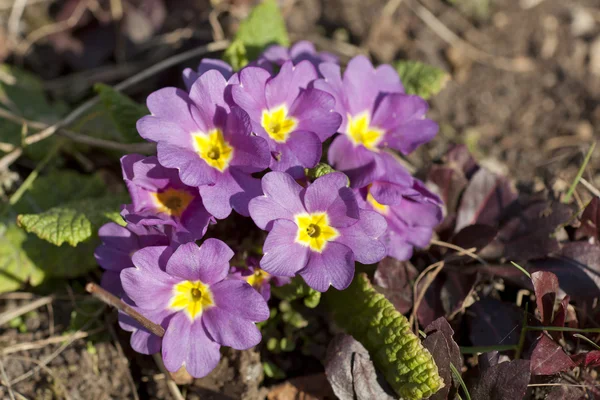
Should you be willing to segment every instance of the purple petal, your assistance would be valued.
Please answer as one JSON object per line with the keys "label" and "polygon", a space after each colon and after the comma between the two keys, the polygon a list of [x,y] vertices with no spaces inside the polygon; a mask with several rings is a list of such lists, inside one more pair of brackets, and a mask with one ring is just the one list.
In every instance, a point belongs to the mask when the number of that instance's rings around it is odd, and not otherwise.
{"label": "purple petal", "polygon": [[271,169],[277,171],[286,172],[296,179],[304,178],[304,169],[314,167],[320,159],[322,154],[322,145],[321,141],[315,133],[304,131],[294,131],[285,143],[277,143],[275,147],[275,151],[279,156],[279,162],[275,158],[271,158]]}
{"label": "purple petal", "polygon": [[261,137],[251,135],[252,129],[252,125],[247,113],[238,107],[234,107],[228,118],[226,131],[228,135],[227,139],[231,145],[235,148],[233,157],[229,165],[237,167],[246,172],[251,173],[263,171],[264,169],[268,168],[271,157],[267,141]]}
{"label": "purple petal", "polygon": [[176,236],[178,236],[180,241],[192,241],[201,239],[204,235],[212,218],[204,206],[201,198],[199,196],[189,204],[187,208],[181,216],[181,225],[186,229],[181,229],[179,226],[179,232],[176,232]]}
{"label": "purple petal", "polygon": [[211,167],[194,152],[187,150],[161,142],[157,147],[159,163],[168,168],[178,168],[181,180],[188,186],[197,187],[203,185],[215,183],[217,171]]}
{"label": "purple petal", "polygon": [[404,234],[401,235],[391,230],[383,236],[381,240],[385,244],[387,251],[387,255],[398,260],[402,261],[407,260],[411,258],[413,253],[413,246],[407,242]]}
{"label": "purple petal", "polygon": [[[187,93],[180,89],[172,87],[166,87],[152,93],[147,97],[147,105],[152,115],[166,121],[175,123],[185,132],[190,133],[196,131],[206,131],[206,126],[198,125],[192,116],[192,108],[195,108]],[[165,137],[161,140],[168,140],[168,137]]]}
{"label": "purple petal", "polygon": [[298,120],[298,124],[295,130],[314,132],[319,138],[322,143],[336,133],[341,123],[342,119],[341,115],[334,111],[335,99],[330,94],[318,89],[310,88],[312,89],[302,90],[290,108],[289,114]]}
{"label": "purple petal", "polygon": [[192,85],[189,96],[198,108],[198,115],[202,122],[197,121],[200,126],[205,125],[206,129],[202,131],[206,133],[210,130],[216,127],[225,127],[225,115],[230,111],[229,106],[226,102],[224,96],[227,81],[219,71],[215,70],[210,70],[199,77]]}
{"label": "purple petal", "polygon": [[330,147],[328,153],[328,161],[334,168],[345,173],[350,179],[351,187],[356,188],[364,187],[383,174],[384,170],[377,154],[368,150],[362,146],[355,147],[350,141],[346,135],[340,135],[335,138]]}
{"label": "purple petal", "polygon": [[342,126],[345,126],[347,113],[346,97],[344,91],[344,86],[342,80],[340,65],[334,63],[326,62],[319,65],[319,72],[324,77],[313,82],[313,87],[324,91],[332,95],[335,100],[335,109],[342,117]]}
{"label": "purple petal", "polygon": [[275,64],[280,66],[286,61],[290,59],[289,49],[283,46],[279,45],[271,45],[265,49],[261,56],[262,57]]}
{"label": "purple petal", "polygon": [[247,319],[242,318],[217,307],[212,307],[205,311],[202,316],[202,322],[213,341],[225,346],[231,347],[237,350],[246,350],[260,343],[261,339],[261,333],[253,322]]}
{"label": "purple petal", "polygon": [[358,207],[355,196],[352,190],[347,187],[348,183],[348,178],[342,173],[330,173],[315,180],[306,190],[304,198],[304,202],[306,209],[309,213],[320,212],[327,212],[330,225],[337,227],[343,227],[351,225],[357,222],[359,215]]}
{"label": "purple petal", "polygon": [[185,362],[189,354],[191,345],[191,325],[190,321],[184,313],[180,312],[175,314],[170,321],[163,338],[162,349],[162,355],[164,364],[167,370],[171,372],[176,372]]}
{"label": "purple petal", "polygon": [[386,135],[385,142],[388,146],[402,152],[404,154],[409,154],[421,145],[430,141],[434,138],[440,128],[437,123],[428,119],[423,119],[421,120],[414,120],[402,125],[388,135]]}
{"label": "purple petal", "polygon": [[124,156],[120,159],[122,174],[123,178],[125,181],[134,179],[135,175],[133,169],[134,164],[146,158],[139,154],[129,154]]}
{"label": "purple petal", "polygon": [[127,268],[121,271],[121,281],[125,292],[135,303],[140,309],[152,310],[166,307],[172,295],[172,289],[174,284],[178,283],[178,280],[165,273],[160,267],[165,264],[163,254],[170,254],[171,250],[166,246],[153,246],[138,250],[132,257],[133,262],[136,268]]}
{"label": "purple petal", "polygon": [[303,61],[294,66],[293,61],[287,61],[282,66],[278,74],[266,83],[265,92],[266,102],[269,109],[275,108],[283,104],[289,109],[299,94],[301,88],[307,88],[309,83],[313,81],[317,78],[317,72],[314,66],[309,61]]}
{"label": "purple petal", "polygon": [[387,227],[387,223],[383,217],[374,211],[370,211],[360,210],[360,220],[357,224],[344,228],[339,229],[341,235],[335,241],[343,244],[350,248],[353,252],[356,260],[364,264],[372,264],[379,261],[385,256],[386,252],[385,246],[378,238],[384,234]]}
{"label": "purple petal", "polygon": [[221,281],[226,277],[229,270],[229,260],[233,257],[234,253],[226,244],[219,240],[210,238],[205,240],[199,248],[194,242],[180,245],[168,261],[166,267],[167,273],[183,279],[193,281],[200,280],[204,283],[211,284]]}
{"label": "purple petal", "polygon": [[189,341],[189,351],[186,358],[186,370],[194,377],[199,378],[208,375],[218,364],[220,360],[220,348],[219,344],[211,340],[208,336],[203,326],[202,322],[198,319],[192,324],[190,337],[194,339]]}
{"label": "purple petal", "polygon": [[147,140],[155,142],[166,142],[176,146],[190,149],[193,147],[191,139],[190,131],[186,131],[183,127],[177,124],[177,122],[169,121],[153,116],[144,116],[136,122],[136,127],[141,137]]}
{"label": "purple petal", "polygon": [[265,96],[265,88],[267,80],[271,77],[270,72],[258,67],[246,67],[239,72],[239,76],[240,84],[232,86],[232,96],[235,103],[247,112],[254,121],[260,122],[263,110],[267,108]]}
{"label": "purple petal", "polygon": [[233,70],[231,66],[224,61],[217,59],[205,58],[201,60],[196,72],[190,68],[184,69],[183,73],[183,77],[184,83],[186,87],[189,91],[193,83],[202,75],[206,72],[210,70],[215,70],[219,71],[224,78],[228,80],[233,74]]}
{"label": "purple petal", "polygon": [[249,204],[252,199],[262,195],[262,192],[260,180],[242,172],[234,168],[230,168],[228,171],[220,175],[214,186],[201,186],[200,192],[210,213],[219,219],[223,219],[229,216],[233,207],[240,215],[249,216]]}
{"label": "purple petal", "polygon": [[262,188],[264,195],[251,200],[249,206],[250,215],[257,226],[262,229],[266,229],[271,221],[282,218],[293,220],[295,215],[306,212],[300,198],[300,194],[302,187],[288,174],[281,172],[268,172],[262,179]]}
{"label": "purple petal", "polygon": [[215,306],[224,310],[236,316],[255,322],[263,321],[269,318],[269,309],[266,302],[261,295],[257,292],[245,281],[231,279],[222,281],[210,286]]}
{"label": "purple petal", "polygon": [[311,252],[309,261],[305,268],[298,273],[312,289],[322,292],[326,292],[330,285],[341,291],[348,287],[352,281],[354,274],[354,257],[352,252],[349,248],[342,244],[334,242],[329,242],[322,253],[315,252]]}
{"label": "purple petal", "polygon": [[108,291],[116,296],[120,297],[122,295],[123,291],[120,278],[120,272],[112,271],[107,271],[103,273],[101,280],[101,287]]}
{"label": "purple petal", "polygon": [[263,248],[264,255],[260,263],[261,268],[273,275],[293,277],[298,271],[305,267],[308,260],[309,252],[309,248],[296,243],[296,239],[298,228],[295,223],[284,219],[279,219],[274,222],[273,227],[266,239]]}

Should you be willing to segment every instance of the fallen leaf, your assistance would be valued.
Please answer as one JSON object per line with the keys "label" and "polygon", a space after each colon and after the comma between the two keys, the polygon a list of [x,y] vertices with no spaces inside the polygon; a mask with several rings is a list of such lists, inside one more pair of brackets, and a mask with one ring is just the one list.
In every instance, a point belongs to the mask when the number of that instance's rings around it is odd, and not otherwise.
{"label": "fallen leaf", "polygon": [[530,370],[530,364],[528,360],[512,360],[514,361],[500,363],[490,367],[480,372],[479,378],[469,389],[470,395],[472,399],[500,400],[514,400],[523,398],[527,390],[531,375]]}
{"label": "fallen leaf", "polygon": [[462,196],[458,210],[455,229],[455,233],[468,226],[477,223],[497,227],[500,221],[500,217],[508,206],[517,198],[517,192],[507,178],[495,174],[484,168],[480,168],[473,176],[465,190]]}
{"label": "fallen leaf", "polygon": [[562,347],[545,334],[543,334],[538,341],[531,355],[531,373],[534,375],[553,375],[565,371],[573,369],[576,365],[564,351]]}
{"label": "fallen leaf", "polygon": [[575,237],[577,240],[588,237],[595,238],[597,244],[600,240],[600,197],[594,197],[584,210],[581,217],[580,222],[581,224],[575,233]]}
{"label": "fallen leaf", "polygon": [[467,319],[470,327],[469,338],[474,346],[513,345],[518,343],[520,335],[523,317],[523,310],[513,304],[501,301],[491,298],[484,298],[471,306],[467,315]]}
{"label": "fallen leaf", "polygon": [[572,360],[577,364],[585,368],[594,368],[600,366],[600,350],[596,350],[585,353],[578,354],[571,356]]}
{"label": "fallen leaf", "polygon": [[448,394],[452,388],[453,377],[450,364],[454,365],[457,370],[461,370],[463,362],[459,347],[453,338],[454,332],[447,320],[444,318],[438,318],[425,328],[425,333],[428,335],[423,342],[423,346],[428,349],[434,358],[440,374],[446,384],[442,389],[433,395],[430,399],[435,400],[440,400],[448,398]]}
{"label": "fallen leaf", "polygon": [[395,307],[400,313],[405,314],[412,308],[413,302],[413,283],[418,276],[418,272],[414,266],[408,261],[399,261],[393,258],[387,257],[379,263],[374,275],[374,282],[381,288],[380,292],[382,292],[385,296]]}
{"label": "fallen leaf", "polygon": [[531,277],[536,297],[536,301],[538,312],[540,313],[542,324],[548,326],[552,324],[554,307],[557,297],[559,289],[559,284],[557,276],[551,272],[541,271],[531,273]]}

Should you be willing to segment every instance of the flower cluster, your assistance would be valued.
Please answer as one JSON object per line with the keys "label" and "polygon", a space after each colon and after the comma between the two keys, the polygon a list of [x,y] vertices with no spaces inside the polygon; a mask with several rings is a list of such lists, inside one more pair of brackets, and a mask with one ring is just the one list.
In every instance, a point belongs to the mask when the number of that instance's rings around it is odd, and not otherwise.
{"label": "flower cluster", "polygon": [[[355,262],[372,265],[388,255],[403,260],[411,257],[413,246],[426,246],[441,217],[440,200],[402,167],[393,151],[407,154],[436,135],[437,125],[425,117],[427,103],[418,96],[406,95],[397,73],[388,64],[376,68],[362,55],[351,60],[342,75],[336,56],[317,52],[311,43],[301,41],[289,49],[278,46],[269,47],[257,61],[235,73],[229,65],[219,60],[204,59],[196,70],[187,69],[182,72],[186,90],[168,86],[149,95],[146,103],[151,114],[138,120],[137,129],[142,137],[157,144],[157,156],[127,155],[121,159],[122,173],[133,203],[122,207],[123,226],[111,222],[100,229],[101,244],[94,255],[105,271],[101,284],[148,319],[166,329],[164,337],[159,339],[126,314],[119,315],[122,328],[132,332],[131,345],[138,352],[149,354],[161,351],[167,370],[175,371],[184,366],[192,376],[204,376],[218,364],[221,345],[243,350],[259,343],[262,337],[255,323],[269,318],[270,284],[283,285],[297,274],[314,290],[346,289],[353,280]],[[253,248],[262,248],[262,256],[244,256],[245,265],[229,266],[234,254],[247,251],[214,238],[204,238],[212,226],[229,217],[233,210],[266,232]],[[307,170],[315,167],[324,157],[336,171],[309,180]]]}

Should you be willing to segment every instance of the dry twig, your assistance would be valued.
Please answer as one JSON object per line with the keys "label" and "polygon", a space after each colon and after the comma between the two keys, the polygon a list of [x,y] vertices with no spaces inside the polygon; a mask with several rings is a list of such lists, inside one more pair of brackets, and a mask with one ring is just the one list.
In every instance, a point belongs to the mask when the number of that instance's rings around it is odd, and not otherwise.
{"label": "dry twig", "polygon": [[[415,333],[418,333],[418,322],[417,315],[418,309],[424,297],[427,290],[433,281],[444,267],[445,263],[443,260],[430,265],[424,270],[421,273],[417,278],[413,286],[413,299],[414,297],[413,309],[409,321],[409,325],[411,326],[415,323]],[[426,275],[428,275],[428,278],[423,285],[422,289],[419,293],[419,284]]]}

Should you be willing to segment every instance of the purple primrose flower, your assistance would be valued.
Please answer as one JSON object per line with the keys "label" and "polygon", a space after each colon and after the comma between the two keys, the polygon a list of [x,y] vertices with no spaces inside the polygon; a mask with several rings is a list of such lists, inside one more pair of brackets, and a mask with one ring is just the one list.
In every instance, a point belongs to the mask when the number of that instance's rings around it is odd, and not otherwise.
{"label": "purple primrose flower", "polygon": [[192,85],[189,93],[176,88],[163,88],[151,94],[146,101],[152,115],[141,118],[136,125],[140,135],[146,139],[157,143],[158,160],[164,167],[177,169],[181,179],[187,186],[198,187],[206,209],[215,217],[221,219],[226,218],[231,212],[232,208],[242,215],[248,216],[247,206],[250,199],[260,195],[260,181],[250,175],[268,168],[270,157],[268,146],[265,140],[251,134],[251,124],[247,114],[238,107],[231,107],[225,99],[226,80],[219,70],[211,69],[201,75]]}
{"label": "purple primrose flower", "polygon": [[336,137],[329,149],[328,156],[329,163],[337,169],[346,173],[350,178],[353,187],[362,187],[376,175],[383,173],[378,154],[382,148],[389,147],[406,154],[411,152],[418,146],[431,140],[437,132],[438,124],[424,117],[428,107],[427,102],[418,96],[406,95],[397,73],[390,65],[382,65],[375,68],[365,56],[357,56],[350,60],[342,78],[340,66],[333,63],[323,63],[318,66],[323,78],[314,82],[314,87],[326,91],[335,97],[335,109],[343,118],[339,131],[342,134]]}
{"label": "purple primrose flower", "polygon": [[236,279],[244,280],[263,296],[263,297],[267,302],[270,298],[271,292],[271,282],[276,286],[282,286],[291,282],[291,278],[285,277],[274,276],[260,268],[258,260],[253,257],[248,257],[247,264],[248,264],[247,268],[239,267],[232,267],[230,273],[230,277]]}
{"label": "purple primrose flower", "polygon": [[[241,350],[250,348],[260,342],[262,336],[254,323],[269,318],[269,309],[263,297],[245,282],[227,278],[233,251],[222,241],[215,239],[206,239],[199,248],[195,243],[183,244],[171,255],[165,266],[161,261],[161,255],[169,249],[164,246],[147,247],[133,254],[134,268],[127,268],[121,272],[122,284],[125,292],[138,311],[151,320],[164,326],[166,331],[162,341],[162,358],[167,369],[173,372],[184,366],[193,377],[206,376],[219,362],[221,345]],[[137,348],[146,352],[158,351],[156,343],[149,343],[150,336],[138,338]],[[135,332],[141,337],[142,330],[136,328]],[[128,321],[121,320],[122,324],[128,325]]]}
{"label": "purple primrose flower", "polygon": [[258,59],[265,59],[276,65],[281,66],[287,61],[291,60],[293,64],[297,64],[302,61],[307,60],[316,67],[323,62],[329,62],[339,64],[339,58],[334,54],[327,52],[317,52],[313,43],[308,41],[299,41],[289,48],[279,45],[272,45],[267,48]]}
{"label": "purple primrose flower", "polygon": [[177,170],[162,167],[155,156],[147,157],[135,154],[130,154],[121,158],[123,176],[132,199],[132,204],[124,206],[121,215],[130,223],[150,226],[154,225],[158,226],[165,225],[173,227],[172,232],[173,239],[182,243],[199,239],[204,235],[211,217],[205,208],[197,189],[183,184],[179,178]]}
{"label": "purple primrose flower", "polygon": [[264,255],[260,264],[262,269],[271,274],[292,277],[297,273],[302,276],[308,285],[314,289],[323,292],[331,285],[337,289],[342,290],[349,286],[354,277],[354,261],[368,264],[377,262],[385,256],[385,246],[378,239],[386,230],[385,219],[375,212],[359,209],[354,193],[347,187],[348,179],[343,173],[332,173],[319,178],[306,188],[299,185],[290,175],[280,172],[269,172],[262,179],[263,195],[252,200],[249,207],[251,217],[259,228],[270,231],[263,247]]}
{"label": "purple primrose flower", "polygon": [[324,91],[312,88],[307,89],[308,85],[318,77],[315,67],[309,61],[303,61],[295,65],[290,61],[286,61],[276,76],[272,76],[268,71],[259,67],[247,67],[241,70],[235,80],[232,78],[232,97],[234,102],[249,114],[254,132],[259,136],[267,140],[271,153],[270,168],[277,171],[285,171],[297,178],[303,176],[305,168],[314,167],[321,158],[322,143],[337,131],[342,117],[334,111],[334,98]]}
{"label": "purple primrose flower", "polygon": [[413,177],[389,154],[382,154],[386,173],[373,182],[357,191],[359,206],[376,211],[386,218],[388,228],[386,232],[380,239],[386,244],[387,255],[400,260],[408,260],[412,255],[414,247],[426,247],[430,242],[434,229],[442,220],[441,200],[426,188],[423,182]]}

